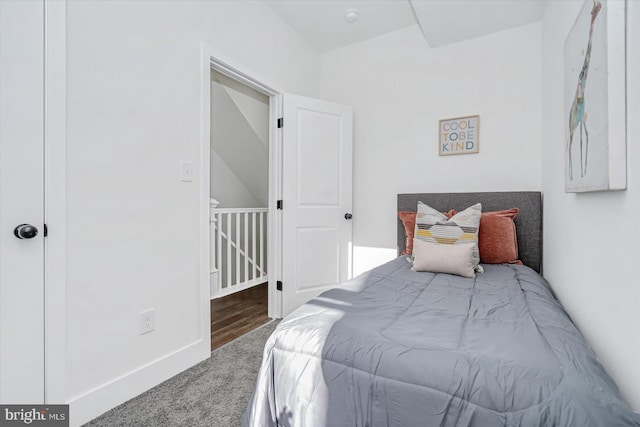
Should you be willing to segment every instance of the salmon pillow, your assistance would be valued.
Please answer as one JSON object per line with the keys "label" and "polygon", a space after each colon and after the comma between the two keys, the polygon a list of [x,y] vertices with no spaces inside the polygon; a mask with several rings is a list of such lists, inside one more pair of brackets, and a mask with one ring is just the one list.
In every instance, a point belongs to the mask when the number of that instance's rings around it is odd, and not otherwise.
{"label": "salmon pillow", "polygon": [[518,249],[516,229],[514,221],[519,212],[518,207],[506,210],[498,211],[483,212],[481,216],[478,238],[478,243],[481,263],[490,264],[497,264],[508,263],[521,265],[522,263],[518,258]]}
{"label": "salmon pillow", "polygon": [[[402,222],[404,227],[405,233],[405,249],[401,253],[401,255],[411,255],[413,251],[413,243],[415,228],[416,212],[402,211],[398,212],[398,216]],[[450,218],[457,213],[455,210],[451,210],[443,213],[447,218]]]}

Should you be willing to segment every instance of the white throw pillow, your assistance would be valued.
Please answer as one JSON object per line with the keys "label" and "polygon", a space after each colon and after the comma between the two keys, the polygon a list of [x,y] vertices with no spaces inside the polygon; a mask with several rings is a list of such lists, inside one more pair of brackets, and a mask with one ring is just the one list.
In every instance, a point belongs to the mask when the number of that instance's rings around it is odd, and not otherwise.
{"label": "white throw pillow", "polygon": [[417,240],[443,246],[472,246],[472,258],[476,272],[482,272],[482,268],[479,265],[480,259],[478,245],[478,233],[481,215],[481,203],[473,205],[449,218],[431,207],[421,202],[418,202],[414,238],[414,242]]}
{"label": "white throw pillow", "polygon": [[415,271],[423,271],[453,274],[470,278],[475,278],[474,246],[467,244],[460,245],[442,244],[438,244],[427,242],[421,239],[414,238],[413,254],[414,258],[413,264]]}

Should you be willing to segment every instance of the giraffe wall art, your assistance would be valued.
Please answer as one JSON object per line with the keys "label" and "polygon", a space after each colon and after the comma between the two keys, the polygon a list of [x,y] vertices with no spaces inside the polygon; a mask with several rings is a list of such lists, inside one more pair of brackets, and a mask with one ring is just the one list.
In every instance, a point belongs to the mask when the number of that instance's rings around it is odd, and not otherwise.
{"label": "giraffe wall art", "polygon": [[[585,0],[565,42],[564,51],[564,89],[565,139],[563,144],[565,161],[565,192],[597,191],[626,188],[626,142],[625,93],[624,2],[601,0]],[[619,156],[621,143],[623,157]]]}

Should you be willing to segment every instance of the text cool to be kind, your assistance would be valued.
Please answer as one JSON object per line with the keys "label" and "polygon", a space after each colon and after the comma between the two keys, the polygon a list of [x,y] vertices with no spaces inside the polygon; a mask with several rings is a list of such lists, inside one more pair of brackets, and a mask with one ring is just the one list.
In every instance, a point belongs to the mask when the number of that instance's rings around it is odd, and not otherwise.
{"label": "text cool to be kind", "polygon": [[466,119],[441,122],[440,137],[440,150],[442,154],[449,153],[476,152],[477,148],[477,118],[464,118]]}

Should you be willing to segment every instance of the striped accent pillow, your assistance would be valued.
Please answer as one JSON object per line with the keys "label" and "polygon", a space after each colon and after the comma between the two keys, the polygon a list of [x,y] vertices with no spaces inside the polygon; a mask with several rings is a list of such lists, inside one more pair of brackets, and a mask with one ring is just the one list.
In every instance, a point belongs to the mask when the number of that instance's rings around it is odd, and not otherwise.
{"label": "striped accent pillow", "polygon": [[478,272],[483,270],[479,266],[480,259],[478,245],[478,233],[481,215],[481,203],[476,204],[456,214],[449,219],[440,212],[421,202],[418,202],[414,238],[436,245],[455,245],[466,244],[473,245],[472,254],[472,262],[475,269]]}

